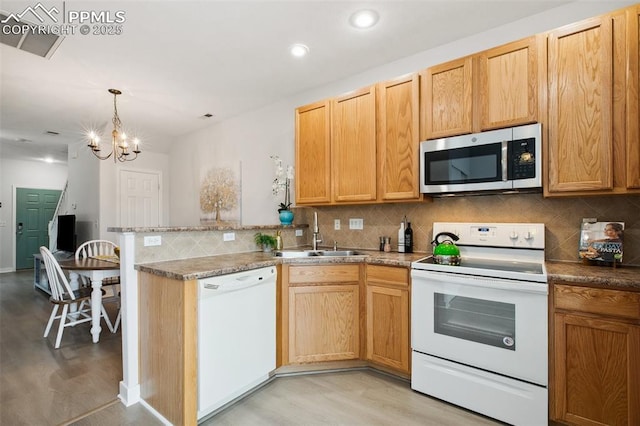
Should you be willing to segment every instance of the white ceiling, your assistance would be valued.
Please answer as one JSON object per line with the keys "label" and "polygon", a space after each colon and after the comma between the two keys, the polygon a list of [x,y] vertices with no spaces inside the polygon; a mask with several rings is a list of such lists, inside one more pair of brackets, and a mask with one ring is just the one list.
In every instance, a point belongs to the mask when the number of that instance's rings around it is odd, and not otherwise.
{"label": "white ceiling", "polygon": [[[241,113],[261,107],[293,95],[454,40],[564,4],[570,1],[515,0],[497,1],[464,0],[394,1],[128,1],[42,2],[47,7],[54,5],[68,10],[125,11],[122,35],[82,35],[78,33],[66,37],[51,58],[47,59],[0,44],[0,152],[3,157],[42,157],[47,154],[66,162],[66,144],[81,141],[88,127],[110,127],[114,100],[106,89],[117,88],[124,93],[118,97],[118,110],[124,126],[143,136],[143,149],[166,153],[171,143],[179,143],[181,136]],[[365,8],[373,8],[381,15],[377,26],[366,31],[349,27],[348,19],[353,12]],[[38,2],[4,1],[0,4],[1,11],[18,13]],[[297,42],[309,45],[310,54],[304,59],[290,57],[287,47]],[[214,114],[214,118],[201,118],[206,113]],[[47,135],[47,131],[59,132],[58,136]]]}

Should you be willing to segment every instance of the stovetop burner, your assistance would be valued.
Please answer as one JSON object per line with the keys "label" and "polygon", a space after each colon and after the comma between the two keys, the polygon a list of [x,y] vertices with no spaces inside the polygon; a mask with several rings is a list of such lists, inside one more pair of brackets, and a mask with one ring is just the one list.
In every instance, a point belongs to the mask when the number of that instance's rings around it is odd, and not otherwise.
{"label": "stovetop burner", "polygon": [[[529,274],[544,274],[544,269],[542,264],[533,262],[527,262],[503,260],[497,260],[477,258],[462,258],[459,266],[451,266],[452,270],[451,272],[456,272],[454,268],[468,268],[492,270],[496,271],[515,272]],[[429,257],[416,261],[415,263],[431,265],[435,264],[433,257],[429,256]],[[444,267],[449,265],[440,265]]]}
{"label": "stovetop burner", "polygon": [[460,265],[456,266],[436,264],[432,255],[412,263],[412,269],[419,270],[460,274],[544,283],[548,282],[544,263],[544,223],[449,223],[435,222],[433,229],[433,235],[443,232],[450,232],[460,237],[456,244],[460,250]]}

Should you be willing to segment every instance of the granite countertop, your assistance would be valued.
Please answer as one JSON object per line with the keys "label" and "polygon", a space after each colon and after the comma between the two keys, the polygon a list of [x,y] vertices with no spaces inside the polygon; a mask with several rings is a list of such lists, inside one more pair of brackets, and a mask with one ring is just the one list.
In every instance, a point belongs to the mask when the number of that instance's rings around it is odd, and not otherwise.
{"label": "granite countertop", "polygon": [[287,258],[275,257],[274,253],[254,252],[230,254],[139,264],[134,267],[139,271],[174,279],[183,280],[188,280],[205,278],[280,264],[321,264],[344,263],[363,263],[404,267],[409,268],[412,262],[426,256],[426,253],[411,253],[383,252],[372,250],[356,250],[363,255],[349,256],[338,256],[294,258]]}
{"label": "granite countertop", "polygon": [[[240,253],[140,264],[134,266],[137,270],[174,279],[183,280],[198,279],[221,275],[280,264],[321,264],[344,263],[362,263],[403,267],[410,268],[412,262],[426,256],[426,253],[412,253],[382,252],[374,250],[356,250],[363,255],[340,257],[322,257],[288,258],[275,257],[273,253],[256,252]],[[608,287],[640,291],[640,267],[626,266],[614,268],[590,265],[576,262],[546,261],[546,265],[549,281],[560,281],[571,284]]]}
{"label": "granite countertop", "polygon": [[564,283],[580,285],[583,284],[594,286],[608,287],[638,291],[640,291],[640,267],[632,266],[625,266],[609,267],[593,265],[577,262],[546,261],[547,274],[549,281],[561,281]]}

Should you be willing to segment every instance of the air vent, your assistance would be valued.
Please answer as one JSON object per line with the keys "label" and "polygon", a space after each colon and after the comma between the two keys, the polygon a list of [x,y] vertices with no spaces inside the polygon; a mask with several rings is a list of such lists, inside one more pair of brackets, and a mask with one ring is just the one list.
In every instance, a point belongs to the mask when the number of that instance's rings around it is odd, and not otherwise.
{"label": "air vent", "polygon": [[45,134],[48,135],[55,136],[59,135],[59,132],[51,131],[45,131]]}
{"label": "air vent", "polygon": [[0,13],[1,30],[0,35],[0,43],[2,43],[45,58],[49,60],[64,38],[63,36],[51,34],[41,34],[32,29],[24,33],[14,34],[16,31],[11,30],[16,26],[21,28],[25,25],[29,25],[35,27],[39,26],[22,19],[18,22],[13,16],[9,17],[6,13]]}

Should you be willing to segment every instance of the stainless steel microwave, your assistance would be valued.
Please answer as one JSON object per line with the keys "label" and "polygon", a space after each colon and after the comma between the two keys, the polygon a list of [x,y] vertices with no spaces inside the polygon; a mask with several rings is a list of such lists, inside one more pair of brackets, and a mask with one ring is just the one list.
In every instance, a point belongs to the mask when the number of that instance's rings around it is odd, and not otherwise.
{"label": "stainless steel microwave", "polygon": [[504,192],[541,189],[542,185],[541,148],[541,123],[527,125],[453,137],[429,140],[420,143],[420,189],[422,193],[433,195],[454,195],[458,193]]}

